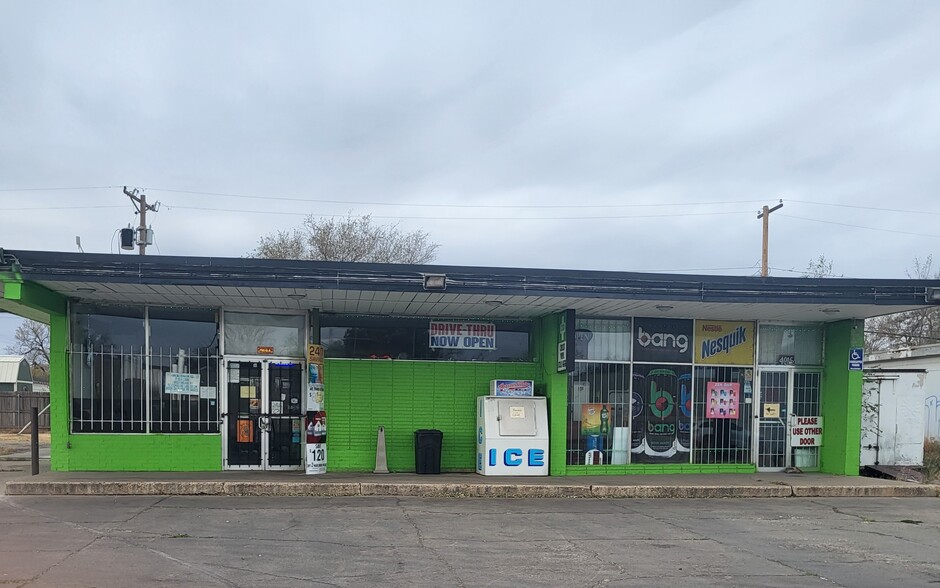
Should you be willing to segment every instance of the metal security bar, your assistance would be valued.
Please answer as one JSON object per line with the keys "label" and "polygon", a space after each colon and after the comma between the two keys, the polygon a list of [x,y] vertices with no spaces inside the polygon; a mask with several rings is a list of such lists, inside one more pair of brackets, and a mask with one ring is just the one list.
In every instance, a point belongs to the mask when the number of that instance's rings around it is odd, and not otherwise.
{"label": "metal security bar", "polygon": [[[142,347],[71,345],[68,351],[71,370],[71,411],[72,431],[76,433],[141,433],[152,432],[175,433],[214,433],[219,431],[217,394],[219,356],[206,350],[157,350],[148,356]],[[167,374],[180,374],[174,378],[169,383]]]}
{"label": "metal security bar", "polygon": [[217,433],[219,429],[218,390],[219,356],[207,349],[156,348],[151,350],[150,359],[151,418],[150,423],[152,432],[171,433]]}
{"label": "metal security bar", "polygon": [[567,464],[574,465],[625,464],[629,462],[630,445],[631,393],[631,365],[624,363],[606,363],[577,361],[575,370],[569,376],[569,387],[571,398],[568,407],[568,431]]}
{"label": "metal security bar", "polygon": [[146,358],[142,347],[72,345],[68,350],[71,369],[72,432],[139,433],[146,432]]}
{"label": "metal security bar", "polygon": [[[694,372],[692,443],[694,464],[752,464],[751,453],[753,407],[750,390],[753,383],[746,380],[747,372],[754,373],[750,368],[697,366]],[[712,399],[708,392],[710,383],[737,385],[737,409],[732,409],[726,404],[724,413],[710,411]],[[734,390],[734,386],[723,386],[722,389]]]}
{"label": "metal security bar", "polygon": [[785,371],[765,371],[760,374],[759,435],[757,464],[759,468],[781,469],[786,467],[786,456],[788,437],[787,417],[788,399],[788,379],[789,373]]}

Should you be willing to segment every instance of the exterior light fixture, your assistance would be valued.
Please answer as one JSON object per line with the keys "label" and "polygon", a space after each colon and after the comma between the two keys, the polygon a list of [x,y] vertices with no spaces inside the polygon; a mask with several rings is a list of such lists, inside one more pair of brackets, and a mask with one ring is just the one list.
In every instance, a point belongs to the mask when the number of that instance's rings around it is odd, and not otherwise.
{"label": "exterior light fixture", "polygon": [[488,299],[490,300],[485,300],[484,303],[489,306],[494,308],[499,307],[505,304],[505,302],[500,300],[494,299]]}
{"label": "exterior light fixture", "polygon": [[288,293],[287,296],[288,298],[298,300],[306,298],[306,294],[302,293]]}
{"label": "exterior light fixture", "polygon": [[423,286],[425,290],[446,290],[446,274],[423,274]]}
{"label": "exterior light fixture", "polygon": [[82,293],[92,293],[96,292],[96,289],[92,287],[80,287],[75,289],[77,290],[75,291]]}
{"label": "exterior light fixture", "polygon": [[835,314],[840,312],[840,309],[836,308],[825,308],[821,309],[821,312],[827,314]]}
{"label": "exterior light fixture", "polygon": [[927,288],[925,297],[927,302],[940,303],[940,288],[933,287],[935,288]]}
{"label": "exterior light fixture", "polygon": [[674,306],[665,304],[659,304],[661,305],[656,305],[655,308],[660,311],[663,312],[669,311],[674,309]]}

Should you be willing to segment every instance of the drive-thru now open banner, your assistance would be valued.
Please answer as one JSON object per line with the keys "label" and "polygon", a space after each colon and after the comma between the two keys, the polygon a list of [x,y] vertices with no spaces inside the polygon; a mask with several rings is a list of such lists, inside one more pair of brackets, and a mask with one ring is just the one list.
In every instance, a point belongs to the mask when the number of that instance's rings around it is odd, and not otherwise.
{"label": "drive-thru now open banner", "polygon": [[441,321],[430,321],[429,332],[429,348],[458,349],[496,349],[496,324],[490,323]]}

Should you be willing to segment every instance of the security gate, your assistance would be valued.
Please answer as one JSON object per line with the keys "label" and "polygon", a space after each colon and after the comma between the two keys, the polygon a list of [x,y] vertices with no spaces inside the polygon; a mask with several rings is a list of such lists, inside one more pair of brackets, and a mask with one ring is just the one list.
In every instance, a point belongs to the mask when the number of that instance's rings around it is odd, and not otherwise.
{"label": "security gate", "polygon": [[224,436],[224,468],[257,470],[302,469],[302,416],[304,363],[294,360],[264,359],[226,359],[226,391],[222,416]]}
{"label": "security gate", "polygon": [[819,466],[818,447],[791,448],[790,432],[793,419],[800,416],[820,416],[820,404],[821,372],[814,370],[784,369],[762,369],[760,378],[758,409],[755,416],[758,424],[758,432],[756,442],[757,466],[760,471],[779,471],[789,467],[814,468]]}

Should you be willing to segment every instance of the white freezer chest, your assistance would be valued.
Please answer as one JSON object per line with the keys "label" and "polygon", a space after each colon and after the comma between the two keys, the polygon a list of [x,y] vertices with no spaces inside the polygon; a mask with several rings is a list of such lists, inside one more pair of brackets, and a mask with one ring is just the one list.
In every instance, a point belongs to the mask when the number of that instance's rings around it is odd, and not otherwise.
{"label": "white freezer chest", "polygon": [[549,436],[546,397],[506,397],[480,396],[477,402],[477,473],[484,475],[525,476],[548,476],[549,451]]}

